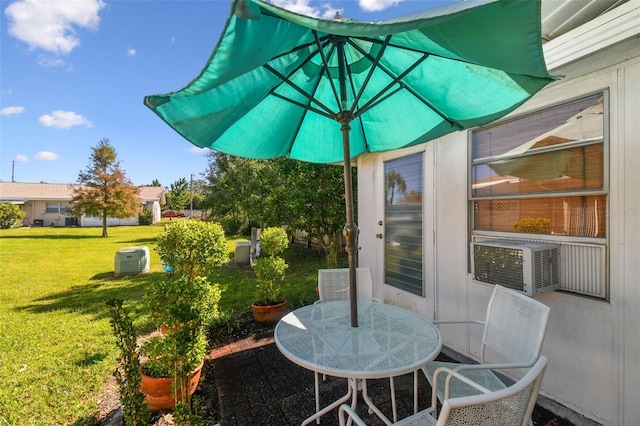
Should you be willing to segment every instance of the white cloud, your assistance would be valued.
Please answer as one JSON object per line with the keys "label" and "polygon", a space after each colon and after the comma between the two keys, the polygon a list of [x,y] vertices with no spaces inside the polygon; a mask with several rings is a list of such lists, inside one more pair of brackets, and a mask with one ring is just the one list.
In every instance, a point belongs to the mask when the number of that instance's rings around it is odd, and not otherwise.
{"label": "white cloud", "polygon": [[15,161],[20,162],[28,162],[29,160],[27,156],[21,154],[17,154],[14,159]]}
{"label": "white cloud", "polygon": [[22,114],[25,110],[25,108],[21,106],[11,106],[3,108],[0,111],[0,115],[5,116],[9,116]]}
{"label": "white cloud", "polygon": [[195,155],[199,155],[207,153],[209,150],[209,148],[200,148],[196,146],[192,146],[186,150],[187,152]]}
{"label": "white cloud", "polygon": [[97,30],[100,20],[98,13],[106,4],[101,0],[85,0],[63,1],[39,0],[19,0],[12,3],[4,10],[8,20],[8,31],[10,35],[28,44],[31,50],[40,49],[57,54],[66,55],[81,43],[75,29],[82,29]]}
{"label": "white cloud", "polygon": [[310,5],[311,0],[272,0],[272,3],[278,6],[299,14],[324,19],[331,19],[335,16],[336,12],[342,12],[344,9],[337,8],[325,3],[318,7]]}
{"label": "white cloud", "polygon": [[63,67],[63,66],[67,65],[65,61],[57,57],[48,57],[43,55],[38,58],[38,64],[45,68]]}
{"label": "white cloud", "polygon": [[358,0],[358,3],[361,9],[368,12],[376,12],[384,10],[389,8],[395,6],[404,0]]}
{"label": "white cloud", "polygon": [[130,56],[135,56],[137,52],[136,49],[132,48],[128,48],[127,51],[127,55]]}
{"label": "white cloud", "polygon": [[47,161],[52,161],[57,160],[60,156],[57,154],[52,152],[46,151],[41,151],[36,154],[35,157],[36,160]]}
{"label": "white cloud", "polygon": [[46,114],[40,117],[38,120],[44,127],[52,127],[61,130],[65,130],[76,126],[93,127],[93,124],[83,116],[69,111],[55,110],[50,114]]}

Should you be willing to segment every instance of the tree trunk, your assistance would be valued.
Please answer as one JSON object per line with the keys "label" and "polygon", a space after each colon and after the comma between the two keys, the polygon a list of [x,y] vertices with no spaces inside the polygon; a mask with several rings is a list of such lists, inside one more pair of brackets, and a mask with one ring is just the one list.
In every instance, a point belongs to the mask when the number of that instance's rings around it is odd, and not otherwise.
{"label": "tree trunk", "polygon": [[107,214],[105,213],[103,213],[102,220],[102,237],[108,237],[107,222]]}

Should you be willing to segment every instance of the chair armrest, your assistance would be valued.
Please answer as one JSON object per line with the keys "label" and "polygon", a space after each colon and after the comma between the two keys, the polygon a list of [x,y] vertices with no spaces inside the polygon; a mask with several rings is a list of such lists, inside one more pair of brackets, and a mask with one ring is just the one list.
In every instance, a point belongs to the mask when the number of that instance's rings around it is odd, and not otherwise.
{"label": "chair armrest", "polygon": [[449,387],[451,378],[454,377],[459,380],[483,393],[491,393],[492,391],[480,385],[464,376],[460,374],[455,370],[445,367],[440,367],[434,371],[433,380],[434,388],[432,392],[432,407],[436,407],[437,401],[437,395],[438,375],[442,373],[447,374],[445,381],[445,385],[444,396],[443,401],[449,397]]}
{"label": "chair armrest", "polygon": [[461,364],[453,368],[452,370],[458,372],[464,370],[485,370],[504,369],[525,368],[529,368],[533,366],[538,359],[534,359],[534,360],[528,363],[501,363],[487,364],[489,363],[481,364]]}
{"label": "chair armrest", "polygon": [[431,321],[435,324],[474,324],[485,325],[486,323],[485,321],[481,320],[433,320],[435,321]]}
{"label": "chair armrest", "polygon": [[345,414],[356,424],[359,426],[368,426],[364,422],[354,411],[351,407],[343,403],[339,408],[339,422],[340,426],[346,426],[346,419]]}

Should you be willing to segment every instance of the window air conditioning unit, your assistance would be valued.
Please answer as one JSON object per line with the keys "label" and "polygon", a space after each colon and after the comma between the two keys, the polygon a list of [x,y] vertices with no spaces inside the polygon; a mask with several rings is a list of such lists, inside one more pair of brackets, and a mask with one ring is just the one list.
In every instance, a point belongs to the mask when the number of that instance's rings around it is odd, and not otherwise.
{"label": "window air conditioning unit", "polygon": [[129,275],[135,275],[149,272],[150,262],[150,255],[148,247],[144,246],[138,246],[136,247],[129,247],[123,248],[117,251],[115,257],[115,269],[114,276]]}
{"label": "window air conditioning unit", "polygon": [[471,243],[471,258],[472,270],[475,280],[493,284],[499,284],[525,293],[531,297],[541,293],[555,290],[560,288],[560,244],[506,240],[489,240]]}

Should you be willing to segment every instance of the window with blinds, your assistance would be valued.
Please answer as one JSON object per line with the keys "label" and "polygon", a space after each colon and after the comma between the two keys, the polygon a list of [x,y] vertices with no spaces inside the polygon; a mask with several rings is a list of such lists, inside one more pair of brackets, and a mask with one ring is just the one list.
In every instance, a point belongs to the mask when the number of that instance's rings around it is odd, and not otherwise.
{"label": "window with blinds", "polygon": [[608,298],[607,271],[608,151],[608,91],[603,91],[507,121],[480,128],[471,133],[470,193],[471,242],[490,241],[494,239],[555,242],[560,244],[559,273],[561,289],[604,299]]}
{"label": "window with blinds", "polygon": [[516,232],[592,237],[606,237],[606,187],[604,164],[606,138],[605,131],[605,107],[606,93],[598,93],[503,123],[478,129],[472,133],[471,194],[473,209],[473,230]]}
{"label": "window with blinds", "polygon": [[420,153],[384,162],[385,183],[385,282],[390,285],[414,294],[422,296],[424,292],[423,287],[423,217],[422,198],[423,190],[423,155]]}

